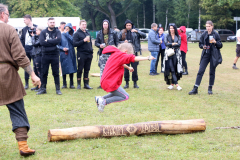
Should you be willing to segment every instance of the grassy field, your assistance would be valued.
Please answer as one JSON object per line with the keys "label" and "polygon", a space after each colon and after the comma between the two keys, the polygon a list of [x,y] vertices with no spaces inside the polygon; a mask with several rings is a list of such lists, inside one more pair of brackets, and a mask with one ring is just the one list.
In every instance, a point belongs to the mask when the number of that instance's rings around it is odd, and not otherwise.
{"label": "grassy field", "polygon": [[[216,80],[213,89],[214,94],[210,96],[207,93],[209,78],[209,66],[207,69],[199,89],[199,94],[194,96],[189,96],[188,93],[193,87],[199,66],[201,51],[196,43],[190,43],[187,55],[187,61],[189,69],[189,75],[182,78],[178,83],[184,90],[168,90],[162,74],[155,76],[149,76],[150,65],[149,61],[140,62],[139,69],[139,89],[133,89],[133,84],[131,80],[130,84],[130,88],[126,90],[130,94],[130,99],[124,102],[111,104],[105,107],[104,113],[99,113],[94,100],[94,96],[107,94],[102,90],[97,89],[100,79],[95,77],[90,77],[90,85],[95,89],[91,90],[64,89],[61,96],[56,95],[53,77],[49,74],[47,89],[47,94],[38,96],[33,91],[27,90],[27,96],[25,96],[25,106],[31,126],[28,143],[31,148],[36,149],[36,154],[27,159],[113,159],[204,159],[239,159],[240,147],[240,130],[214,130],[215,127],[234,126],[240,126],[240,109],[239,105],[240,87],[238,82],[240,82],[240,70],[232,70],[232,63],[235,56],[235,49],[236,43],[224,43],[221,51],[223,58],[223,63],[217,67],[216,74]],[[145,136],[119,137],[108,139],[81,139],[55,143],[47,141],[47,133],[49,129],[77,127],[83,126],[106,125],[117,125],[141,122],[167,120],[177,120],[198,119],[202,118],[206,121],[207,127],[204,133],[173,135],[161,135]],[[14,133],[11,130],[11,122],[7,108],[4,106],[0,108],[0,152],[0,159],[20,159]],[[94,48],[94,57],[90,73],[98,73],[99,71],[96,60],[96,55],[97,49]],[[144,50],[143,55],[148,56],[147,44],[143,43]],[[19,72],[23,80],[23,70],[21,69]],[[75,76],[75,84],[76,87],[76,74]],[[123,82],[122,86],[126,84]]]}

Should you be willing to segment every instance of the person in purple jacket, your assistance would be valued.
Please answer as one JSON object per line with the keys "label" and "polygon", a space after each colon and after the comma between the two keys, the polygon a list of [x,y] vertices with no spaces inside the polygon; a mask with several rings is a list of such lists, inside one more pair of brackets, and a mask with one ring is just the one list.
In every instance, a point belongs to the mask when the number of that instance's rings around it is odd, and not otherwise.
{"label": "person in purple jacket", "polygon": [[[159,51],[156,62],[155,67],[156,73],[157,71],[157,69],[160,56],[161,54],[161,69],[163,66],[163,61],[166,45],[165,47],[164,39],[165,35],[164,34],[164,30],[161,26],[158,30],[158,37],[160,41],[159,50]],[[162,73],[164,72],[162,71],[161,71]]]}

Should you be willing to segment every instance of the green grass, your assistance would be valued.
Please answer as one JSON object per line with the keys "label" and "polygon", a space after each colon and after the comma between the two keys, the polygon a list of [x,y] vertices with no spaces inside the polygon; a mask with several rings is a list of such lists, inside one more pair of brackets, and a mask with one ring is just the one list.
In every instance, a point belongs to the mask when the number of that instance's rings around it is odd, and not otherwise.
{"label": "green grass", "polygon": [[[50,72],[49,76],[46,95],[37,96],[35,92],[27,90],[27,96],[24,98],[26,111],[30,122],[31,128],[29,135],[28,143],[31,148],[36,149],[36,154],[27,159],[118,159],[208,159],[239,159],[240,145],[240,130],[214,130],[215,127],[232,126],[240,126],[239,118],[240,110],[239,103],[240,90],[239,92],[240,71],[231,69],[232,63],[235,56],[235,43],[224,43],[222,51],[223,63],[217,67],[215,85],[213,88],[214,95],[210,96],[207,94],[207,90],[209,79],[209,68],[207,68],[200,87],[199,88],[199,94],[194,96],[189,96],[188,93],[193,87],[199,66],[201,51],[198,47],[198,43],[190,43],[187,55],[187,61],[189,69],[189,75],[182,78],[178,84],[184,89],[181,91],[173,90],[169,91],[161,73],[159,76],[149,76],[150,62],[148,61],[141,62],[138,68],[139,74],[139,89],[132,89],[133,84],[130,81],[130,88],[126,90],[130,94],[130,99],[124,102],[111,104],[105,107],[104,113],[99,113],[94,100],[94,96],[99,95],[105,95],[106,92],[97,89],[100,79],[97,77],[90,77],[90,85],[95,89],[91,90],[73,90],[67,89],[61,90],[63,94],[61,97],[55,94],[55,88],[53,78]],[[206,121],[207,127],[206,131],[202,133],[174,135],[133,136],[129,137],[117,137],[109,139],[81,139],[56,143],[47,141],[47,133],[49,129],[65,128],[98,125],[117,125],[151,121],[170,120],[178,120],[197,119],[202,118]],[[7,108],[4,106],[0,108],[0,152],[0,159],[20,159],[14,133],[11,130],[11,122]],[[94,48],[94,57],[90,73],[98,73],[99,71],[96,60],[96,55],[97,49]],[[147,49],[147,44],[143,42],[144,56],[150,55]],[[19,72],[23,80],[23,70],[21,69]],[[75,76],[75,87],[76,85],[76,74]]]}

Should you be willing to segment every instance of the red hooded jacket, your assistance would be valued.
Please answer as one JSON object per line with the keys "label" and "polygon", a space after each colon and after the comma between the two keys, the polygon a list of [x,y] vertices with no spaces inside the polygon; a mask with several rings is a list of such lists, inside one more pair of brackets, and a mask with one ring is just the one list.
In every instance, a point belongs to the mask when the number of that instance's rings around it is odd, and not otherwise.
{"label": "red hooded jacket", "polygon": [[123,66],[124,64],[128,64],[131,62],[135,62],[135,57],[133,54],[129,54],[122,52],[118,49],[117,48],[112,46],[109,46],[105,48],[104,49],[102,53],[102,54],[111,53],[111,55],[107,61],[101,79],[101,86],[106,92],[110,92],[114,91],[118,89],[122,82],[124,72],[124,68]]}
{"label": "red hooded jacket", "polygon": [[181,43],[180,50],[186,53],[187,53],[187,40],[186,31],[186,27],[185,26],[181,26],[180,29],[181,30],[184,32],[179,32],[179,34],[181,37]]}

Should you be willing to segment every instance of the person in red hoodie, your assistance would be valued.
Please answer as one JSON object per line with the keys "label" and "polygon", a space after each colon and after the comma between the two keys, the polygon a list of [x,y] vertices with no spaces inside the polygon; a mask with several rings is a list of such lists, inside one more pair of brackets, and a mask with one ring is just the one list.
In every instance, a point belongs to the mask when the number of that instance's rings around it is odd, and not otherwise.
{"label": "person in red hoodie", "polygon": [[105,48],[104,49],[102,53],[102,54],[111,53],[111,55],[108,60],[107,62],[101,78],[101,86],[103,90],[110,93],[102,97],[98,96],[95,97],[95,101],[96,101],[99,112],[103,112],[105,105],[115,102],[117,102],[124,101],[129,99],[129,95],[121,86],[124,73],[124,68],[126,68],[131,72],[135,71],[134,70],[133,68],[126,65],[132,62],[136,62],[146,60],[150,60],[148,61],[155,59],[155,58],[151,56],[147,57],[136,57],[133,53],[133,48],[131,44],[127,43],[122,43],[117,48],[113,46],[109,46]]}
{"label": "person in red hoodie", "polygon": [[180,49],[182,57],[182,62],[184,69],[185,67],[185,72],[181,74],[184,75],[188,75],[188,71],[186,59],[186,54],[188,49],[187,46],[187,41],[186,28],[185,26],[181,26],[179,30],[178,29],[179,34],[181,37],[181,44]]}

